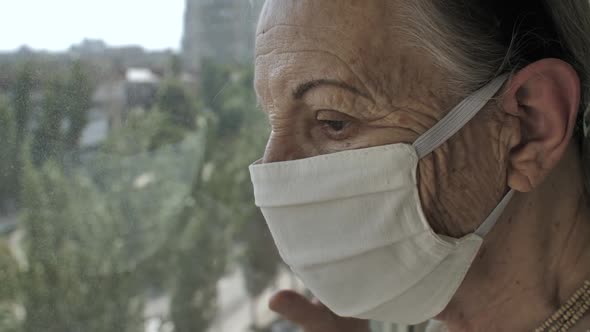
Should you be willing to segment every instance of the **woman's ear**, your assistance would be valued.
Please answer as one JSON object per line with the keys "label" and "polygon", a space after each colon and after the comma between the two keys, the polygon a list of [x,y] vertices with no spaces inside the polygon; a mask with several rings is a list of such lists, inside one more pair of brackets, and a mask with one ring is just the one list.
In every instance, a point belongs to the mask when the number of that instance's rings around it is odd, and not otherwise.
{"label": "woman's ear", "polygon": [[508,184],[512,189],[522,192],[529,192],[535,189],[542,182],[561,159],[572,138],[580,102],[580,81],[578,75],[571,65],[561,60],[555,59],[544,59],[529,65],[513,75],[502,101],[505,112],[517,118],[519,125],[519,135],[511,149],[509,159]]}

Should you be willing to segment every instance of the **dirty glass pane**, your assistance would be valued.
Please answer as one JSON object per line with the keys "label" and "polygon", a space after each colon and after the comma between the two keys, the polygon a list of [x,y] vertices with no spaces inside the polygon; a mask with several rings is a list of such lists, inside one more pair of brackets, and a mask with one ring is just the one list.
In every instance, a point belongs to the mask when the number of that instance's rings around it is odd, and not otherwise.
{"label": "dirty glass pane", "polygon": [[[269,311],[267,301],[279,289],[305,290],[302,285],[282,264],[260,213],[254,206],[247,166],[261,155],[269,132],[264,113],[258,111],[252,85],[253,75],[254,29],[263,0],[52,0],[21,0],[0,2],[0,29],[4,32],[0,42],[0,332],[187,332],[296,331],[295,327]],[[373,322],[374,331],[404,331],[408,329]]]}
{"label": "dirty glass pane", "polygon": [[269,130],[263,114],[258,111],[252,86],[254,27],[262,2],[239,0],[106,0],[3,1],[1,5],[0,84],[0,332],[189,331],[294,331],[293,327],[268,311],[267,300],[276,289],[302,287],[282,266],[263,219],[253,204],[247,165],[260,156]]}

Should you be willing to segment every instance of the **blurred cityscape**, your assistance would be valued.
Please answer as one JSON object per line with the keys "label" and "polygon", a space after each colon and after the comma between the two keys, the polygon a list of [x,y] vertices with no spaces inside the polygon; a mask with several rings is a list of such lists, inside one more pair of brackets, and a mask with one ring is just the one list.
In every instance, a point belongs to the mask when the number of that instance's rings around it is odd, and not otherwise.
{"label": "blurred cityscape", "polygon": [[[254,29],[263,0],[186,0],[181,50],[147,50],[135,45],[114,47],[101,40],[86,39],[61,52],[40,51],[24,46],[13,52],[0,53],[0,253],[0,332],[100,332],[104,331],[139,332],[292,332],[296,328],[270,312],[266,302],[277,289],[289,288],[304,291],[302,284],[282,265],[261,213],[254,206],[247,166],[262,154],[269,130],[264,114],[257,109],[253,88]],[[374,325],[375,331],[408,331],[401,328]]]}
{"label": "blurred cityscape", "polygon": [[130,110],[136,107],[149,109],[154,105],[158,88],[163,80],[173,74],[187,87],[192,94],[197,93],[199,84],[210,84],[202,74],[203,63],[207,61],[218,66],[233,66],[240,65],[247,67],[252,65],[255,24],[263,1],[211,0],[187,0],[184,19],[184,29],[180,53],[171,50],[153,51],[146,50],[139,46],[111,47],[101,40],[84,40],[63,52],[40,52],[25,46],[14,52],[0,53],[0,91],[7,93],[15,86],[19,70],[23,64],[35,64],[31,102],[37,116],[42,110],[43,92],[49,80],[67,71],[70,65],[75,62],[84,64],[89,75],[93,88],[90,121],[81,139],[82,146],[93,146],[104,140],[110,130],[121,126]]}
{"label": "blurred cityscape", "polygon": [[139,46],[112,47],[102,40],[85,39],[61,52],[40,51],[24,46],[13,52],[0,53],[0,264],[0,331],[12,332],[67,331],[163,331],[294,331],[293,327],[271,314],[266,305],[270,295],[280,288],[303,289],[298,281],[282,266],[262,218],[254,206],[246,167],[261,154],[268,131],[264,117],[257,110],[251,82],[255,22],[263,1],[225,0],[187,0],[181,50],[148,51]]}

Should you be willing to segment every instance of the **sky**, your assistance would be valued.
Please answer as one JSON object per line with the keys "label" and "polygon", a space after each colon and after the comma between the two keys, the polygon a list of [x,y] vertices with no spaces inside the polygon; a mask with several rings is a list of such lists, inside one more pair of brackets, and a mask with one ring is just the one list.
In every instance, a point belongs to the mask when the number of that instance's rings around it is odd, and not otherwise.
{"label": "sky", "polygon": [[182,34],[185,0],[0,0],[0,51],[15,50],[25,45],[38,50],[64,50],[86,38],[103,40],[111,46],[131,45],[140,45],[148,49],[179,49]]}

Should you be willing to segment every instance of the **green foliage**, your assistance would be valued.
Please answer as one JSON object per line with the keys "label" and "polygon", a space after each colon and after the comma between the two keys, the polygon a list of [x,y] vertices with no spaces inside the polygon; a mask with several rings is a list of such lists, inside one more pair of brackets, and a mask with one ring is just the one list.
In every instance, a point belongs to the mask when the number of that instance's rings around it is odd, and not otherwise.
{"label": "green foliage", "polygon": [[43,103],[43,110],[38,128],[35,130],[33,144],[33,158],[36,165],[40,165],[51,159],[59,160],[65,151],[76,151],[79,147],[80,139],[88,121],[88,112],[91,106],[92,85],[84,68],[79,61],[72,65],[69,75],[66,79],[57,77],[50,82],[45,92]]}
{"label": "green foliage", "polygon": [[251,296],[255,297],[261,294],[269,285],[277,274],[280,261],[280,257],[278,254],[273,240],[262,216],[261,215],[251,219],[249,223],[239,228],[241,232],[239,238],[244,245],[244,251],[240,259],[242,265],[246,276],[246,289]]}
{"label": "green foliage", "polygon": [[20,332],[20,322],[17,314],[18,306],[17,304],[20,296],[19,266],[8,245],[3,239],[0,239],[0,324],[0,331],[7,332]]}
{"label": "green foliage", "polygon": [[228,66],[217,63],[212,59],[203,59],[201,66],[201,75],[202,77],[201,82],[203,82],[200,89],[200,95],[206,107],[212,109],[217,109],[218,103],[221,100],[220,95],[230,80],[231,70]]}
{"label": "green foliage", "polygon": [[18,295],[18,282],[19,284],[18,275],[18,265],[8,246],[4,241],[0,240],[0,280],[3,280],[0,284],[0,303],[4,303],[16,300]]}
{"label": "green foliage", "polygon": [[[241,245],[245,249],[237,258],[245,273],[247,289],[252,296],[258,296],[276,276],[280,259],[263,217],[254,204],[253,192],[247,167],[262,155],[269,130],[264,114],[257,109],[255,96],[252,87],[253,73],[251,69],[238,68],[232,70],[228,69],[226,76],[228,79],[223,90],[217,92],[217,100],[212,111],[217,118],[215,135],[209,142],[208,166],[211,171],[204,186],[207,194],[231,209],[231,220],[227,222],[227,226],[232,235],[232,242]],[[213,77],[205,77],[206,82],[220,80],[219,66],[205,63],[213,69],[204,69],[205,73],[212,72]]]}
{"label": "green foliage", "polygon": [[151,151],[168,144],[175,144],[181,141],[188,133],[196,130],[198,113],[196,104],[180,82],[174,79],[168,79],[159,90],[155,108],[151,110],[135,109],[129,113],[126,125],[112,133],[103,145],[103,151],[115,151],[121,154],[133,154],[145,151]]}
{"label": "green foliage", "polygon": [[[14,113],[14,120],[16,124],[16,142],[14,146],[6,146],[7,149],[14,149],[18,154],[30,131],[33,108],[31,97],[34,86],[34,70],[32,62],[27,61],[16,70],[12,95],[12,106]],[[14,177],[14,182],[11,187],[7,187],[6,191],[10,190],[11,196],[18,196],[18,189],[20,186],[19,182],[21,177],[20,174],[21,167],[19,158],[11,160],[15,162],[11,165],[15,168]],[[0,203],[5,204],[6,200]]]}
{"label": "green foliage", "polygon": [[168,65],[170,73],[172,77],[180,77],[180,76],[182,72],[182,62],[181,57],[177,54],[172,54],[169,59],[169,65]]}
{"label": "green foliage", "polygon": [[[254,205],[247,166],[261,154],[264,145],[267,128],[263,114],[257,111],[251,84],[252,72],[244,69],[225,69],[211,62],[209,67],[204,69],[204,80],[208,87],[202,86],[204,96],[215,93],[218,99],[207,104],[209,111],[203,115],[212,126],[209,132],[205,155],[206,164],[192,185],[192,197],[197,204],[180,215],[180,220],[186,219],[183,235],[179,237],[180,248],[185,248],[173,256],[178,259],[178,272],[171,304],[171,318],[177,331],[204,331],[211,321],[215,312],[216,284],[226,270],[224,257],[239,246],[247,248],[238,258],[246,274],[248,289],[253,296],[258,295],[275,277],[279,260],[275,247],[260,212]],[[224,88],[219,91],[212,87],[224,83]]]}
{"label": "green foliage", "polygon": [[3,142],[0,145],[0,213],[5,212],[10,203],[15,201],[18,192],[17,173],[17,162],[18,158],[17,143],[17,126],[14,114],[7,101],[0,97],[0,142]]}
{"label": "green foliage", "polygon": [[65,107],[65,117],[69,120],[69,125],[64,136],[64,144],[67,150],[74,150],[78,148],[82,134],[88,122],[88,111],[91,107],[91,103],[93,87],[83,66],[80,62],[75,62],[72,66],[71,72],[67,82],[62,101]]}
{"label": "green foliage", "polygon": [[17,311],[18,309],[14,306],[10,304],[0,304],[0,330],[4,332],[21,332],[22,330],[20,326],[20,321],[17,315]]}
{"label": "green foliage", "polygon": [[[123,255],[121,247],[116,245],[104,246],[106,240],[111,242],[120,235],[115,227],[105,227],[120,220],[106,210],[103,202],[94,200],[100,197],[84,178],[69,182],[58,165],[50,161],[37,171],[30,161],[26,161],[24,170],[23,205],[22,225],[26,235],[26,250],[29,266],[23,277],[23,302],[27,315],[23,327],[25,331],[102,331],[106,330],[121,331],[141,331],[141,305],[133,305],[138,295],[138,286],[133,275],[116,259],[118,255]],[[104,226],[102,232],[93,232],[99,226]],[[88,214],[88,218],[83,218],[82,209]]]}
{"label": "green foliage", "polygon": [[177,332],[205,331],[214,319],[216,312],[217,282],[222,276],[225,271],[226,242],[223,238],[223,228],[212,224],[211,213],[214,209],[206,209],[205,204],[199,204],[199,208],[195,209],[191,221],[179,241],[179,248],[174,256],[177,263],[178,273],[174,279],[171,307],[171,319]]}
{"label": "green foliage", "polygon": [[178,79],[168,78],[162,85],[158,92],[156,100],[156,105],[158,109],[168,115],[173,123],[179,127],[194,130],[196,126],[197,109],[196,104],[191,98],[185,87],[183,85]]}
{"label": "green foliage", "polygon": [[[55,76],[44,92],[42,111],[32,137],[21,142],[0,147],[1,162],[18,153],[20,201],[20,230],[25,234],[24,247],[28,268],[19,275],[17,286],[8,286],[20,295],[10,300],[9,308],[22,303],[27,316],[22,324],[11,325],[24,331],[86,332],[111,331],[134,332],[143,330],[144,306],[154,294],[170,296],[170,320],[176,331],[206,331],[216,314],[217,282],[225,274],[227,265],[238,263],[246,273],[248,291],[253,296],[258,295],[275,277],[279,258],[262,216],[254,204],[247,166],[262,154],[268,129],[263,114],[257,110],[251,84],[253,75],[250,69],[224,67],[209,61],[203,68],[201,99],[197,102],[176,76],[169,77],[160,88],[154,110],[131,110],[123,128],[113,130],[97,150],[80,150],[78,146],[81,134],[86,125],[92,86],[85,68],[79,63],[74,64],[67,77]],[[0,104],[0,133],[3,142],[18,141],[18,131],[26,117],[11,120],[10,108]],[[24,99],[27,76],[23,74],[20,101],[22,110],[29,103]],[[72,152],[78,153],[74,161],[64,157]],[[4,316],[0,302],[0,325]],[[3,263],[0,250],[0,268]]]}
{"label": "green foliage", "polygon": [[33,160],[36,165],[40,165],[51,159],[59,159],[63,151],[63,134],[62,129],[65,116],[65,107],[63,103],[66,87],[63,81],[57,78],[50,83],[44,96],[43,105],[43,111],[38,128],[35,130],[32,149],[33,156]]}
{"label": "green foliage", "polygon": [[126,126],[113,131],[102,145],[102,150],[105,152],[116,153],[122,155],[132,155],[147,151],[152,151],[161,146],[168,144],[174,144],[180,142],[188,132],[173,125],[167,115],[157,110],[147,112],[141,109],[135,109],[130,112],[127,121]]}
{"label": "green foliage", "polygon": [[[28,314],[24,331],[140,331],[143,321],[142,310],[147,292],[158,278],[164,279],[170,270],[179,268],[174,259],[178,254],[177,239],[169,237],[175,226],[175,218],[187,203],[188,188],[185,184],[199,167],[202,140],[198,135],[192,134],[176,145],[166,145],[154,151],[144,151],[131,155],[120,155],[113,148],[109,152],[90,155],[84,164],[73,169],[67,179],[60,166],[50,161],[37,171],[30,162],[26,162],[23,196],[23,224],[27,237],[27,256],[31,263],[25,278],[25,307]],[[163,266],[165,270],[159,271],[152,266]],[[170,160],[175,160],[175,167],[170,167]],[[163,248],[168,255],[158,255]]]}
{"label": "green foliage", "polygon": [[34,76],[33,65],[28,62],[21,67],[17,76],[14,89],[14,101],[13,99],[15,115],[17,126],[17,143],[20,145],[24,141],[25,137],[29,130],[32,113],[31,92],[32,94]]}

